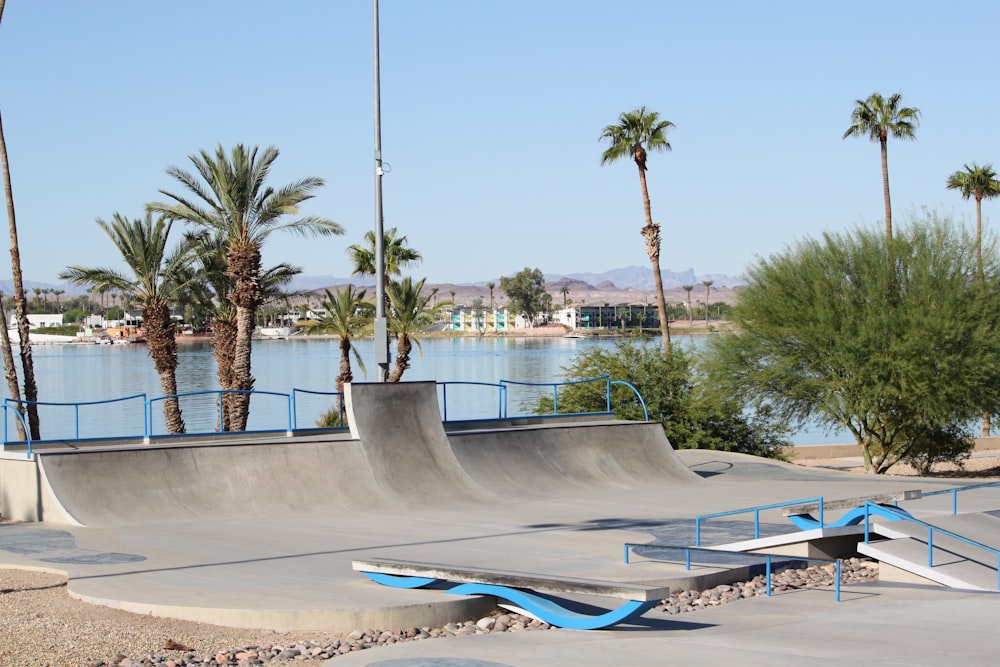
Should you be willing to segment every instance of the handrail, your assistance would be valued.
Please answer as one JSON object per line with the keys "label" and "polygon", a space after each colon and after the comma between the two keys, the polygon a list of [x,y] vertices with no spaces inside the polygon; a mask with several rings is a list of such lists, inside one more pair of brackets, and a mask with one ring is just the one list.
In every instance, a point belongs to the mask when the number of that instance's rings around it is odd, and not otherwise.
{"label": "handrail", "polygon": [[[4,403],[5,407],[9,403],[14,403],[26,405],[61,407],[74,406],[74,434],[76,440],[80,440],[79,427],[79,410],[80,406],[98,405],[103,404],[121,402],[138,398],[142,398],[145,405],[146,401],[146,393],[141,393],[123,397],[93,401],[84,401],[71,403],[67,403],[36,401],[30,401],[22,399],[5,398]],[[5,445],[8,442],[6,438],[6,423],[5,421],[4,440]],[[30,436],[26,435],[29,439],[30,446]]]}
{"label": "handrail", "polygon": [[[581,384],[602,380],[606,383],[610,382],[610,375],[603,375],[581,380],[558,382],[548,382],[544,383],[534,382],[524,382],[501,379],[498,382],[503,385],[538,386],[545,387],[550,385],[553,389],[553,410],[552,414],[558,415],[558,396],[557,392],[559,386]],[[610,406],[610,397],[608,400]]]}
{"label": "handrail", "polygon": [[32,455],[32,447],[31,432],[23,416],[20,411],[7,403],[7,399],[6,398],[2,406],[4,409],[4,433],[6,434],[8,425],[7,420],[7,414],[8,410],[12,411],[20,422],[25,434],[27,445],[26,458],[30,459]]}
{"label": "handrail", "polygon": [[[463,381],[437,382],[442,388],[443,421],[448,422],[450,417],[448,409],[448,385],[464,385],[497,387],[497,419],[506,419],[510,417],[508,406],[511,385],[536,386],[551,386],[553,390],[553,414],[560,416],[591,414],[610,414],[610,384],[622,384],[628,386],[639,398],[648,422],[648,411],[643,398],[635,387],[624,381],[612,381],[608,375],[595,378],[565,382],[533,383],[501,379],[498,383]],[[218,412],[215,432],[219,432],[224,421],[221,397],[225,394],[267,395],[284,397],[287,401],[287,423],[285,429],[289,434],[297,430],[297,393],[307,393],[321,395],[344,396],[338,392],[322,392],[293,388],[290,393],[255,390],[206,390],[180,393],[150,398],[144,393],[125,397],[97,401],[60,403],[54,402],[33,402],[5,398],[5,407],[12,403],[64,407],[71,407],[75,410],[73,439],[80,440],[80,408],[84,406],[97,405],[137,399],[142,399],[142,427],[135,435],[140,435],[147,441],[153,437],[154,413],[154,404],[168,399],[204,395],[218,395]],[[558,386],[602,381],[606,383],[605,389],[608,405],[608,412],[558,413]],[[24,441],[9,440],[7,436],[9,421],[5,413],[4,422],[3,444],[16,444]],[[344,423],[344,402],[341,398],[341,423]],[[256,430],[243,432],[273,432],[276,428],[264,431]],[[60,437],[61,442],[68,439]],[[118,426],[123,426],[119,419]],[[192,432],[186,435],[196,435]]]}
{"label": "handrail", "polygon": [[507,411],[506,399],[507,393],[507,387],[502,383],[490,383],[471,381],[445,381],[435,383],[442,388],[442,401],[443,421],[448,422],[447,409],[447,385],[464,385],[481,386],[498,387],[498,419],[502,419],[506,417]]}
{"label": "handrail", "polygon": [[760,535],[759,524],[759,515],[761,511],[809,503],[818,503],[819,511],[819,528],[824,527],[824,505],[823,496],[816,497],[740,509],[698,516],[695,520],[696,535],[695,542],[696,547],[701,547],[701,522],[708,519],[754,512],[754,539],[758,539]]}
{"label": "handrail", "polygon": [[942,495],[948,493],[952,494],[952,515],[957,514],[957,496],[959,492],[983,488],[1000,486],[1000,481],[995,482],[988,482],[953,488],[922,493],[923,497]]}
{"label": "handrail", "polygon": [[939,527],[913,517],[900,510],[865,501],[864,538],[865,544],[869,544],[870,528],[870,514],[876,514],[892,519],[908,521],[928,529],[927,536],[928,568],[934,568],[933,549],[933,537],[935,531],[956,540],[977,548],[993,553],[997,558],[997,570],[998,578],[996,590],[1000,590],[1000,549],[995,548],[970,539],[946,529]]}
{"label": "handrail", "polygon": [[694,547],[653,543],[624,543],[624,564],[630,564],[629,554],[630,548],[643,547],[657,549],[681,551],[685,551],[685,570],[691,570],[691,552],[702,553],[722,554],[752,558],[765,558],[766,572],[766,596],[771,597],[771,581],[772,559],[791,560],[810,562],[835,563],[835,601],[839,603],[841,599],[841,587],[842,563],[840,559],[829,559],[781,554],[774,554]]}
{"label": "handrail", "polygon": [[644,421],[649,423],[649,416],[646,404],[638,389],[629,382],[618,380],[611,380],[608,382],[607,393],[607,411],[611,413],[610,390],[610,386],[616,384],[625,386],[631,389],[635,393],[639,400],[644,413]]}
{"label": "handrail", "polygon": [[291,394],[292,425],[294,429],[298,429],[297,414],[297,406],[296,397],[297,393],[303,393],[315,395],[334,396],[340,399],[338,402],[340,422],[342,425],[346,424],[346,405],[344,392],[328,392],[293,388]]}

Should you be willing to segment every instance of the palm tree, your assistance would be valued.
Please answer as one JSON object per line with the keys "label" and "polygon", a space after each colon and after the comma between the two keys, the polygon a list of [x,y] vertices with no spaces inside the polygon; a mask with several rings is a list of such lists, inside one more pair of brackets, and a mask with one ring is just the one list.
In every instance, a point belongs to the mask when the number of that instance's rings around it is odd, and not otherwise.
{"label": "palm tree", "polygon": [[438,291],[436,287],[426,295],[421,294],[425,283],[425,278],[414,284],[409,276],[398,281],[390,280],[386,290],[392,304],[388,312],[387,323],[389,332],[395,335],[397,340],[397,353],[394,366],[385,382],[399,382],[409,363],[413,343],[420,347],[418,336],[429,326],[438,320],[443,312],[453,304],[446,302],[431,304]]}
{"label": "palm tree", "polygon": [[602,153],[601,164],[605,165],[623,158],[631,158],[638,168],[646,222],[642,232],[654,275],[661,333],[663,340],[664,352],[669,355],[671,350],[669,324],[660,270],[661,229],[659,224],[653,222],[645,172],[647,168],[647,151],[670,151],[671,147],[666,135],[669,128],[675,126],[671,121],[660,120],[658,112],[648,111],[644,106],[629,112],[621,113],[617,124],[605,127],[599,139],[609,141],[611,145]]}
{"label": "palm tree", "polygon": [[991,163],[981,166],[974,162],[970,165],[964,165],[964,171],[957,171],[950,175],[947,181],[947,188],[959,191],[963,198],[967,200],[973,198],[976,203],[976,215],[977,233],[976,237],[977,267],[978,276],[981,281],[985,279],[982,255],[982,227],[981,204],[983,199],[989,199],[1000,196],[1000,183]]}
{"label": "palm tree", "polygon": [[[341,355],[340,359],[339,372],[335,379],[336,392],[343,395],[344,385],[353,381],[351,362],[352,353],[361,370],[365,371],[365,366],[356,348],[352,347],[352,340],[365,332],[373,315],[374,305],[369,301],[365,301],[366,289],[356,290],[349,284],[333,291],[325,290],[325,297],[320,306],[325,312],[324,317],[317,321],[310,321],[305,326],[307,332],[338,335]],[[342,414],[338,404],[336,415]]]}
{"label": "palm tree", "polygon": [[915,140],[915,131],[919,123],[920,111],[915,108],[900,106],[901,96],[898,92],[885,99],[880,93],[873,93],[865,100],[856,100],[854,109],[851,116],[851,125],[845,132],[841,138],[867,136],[871,141],[880,143],[887,245],[891,264],[892,223],[887,156],[887,141],[890,135],[894,138]]}
{"label": "palm tree", "polygon": [[[991,163],[981,166],[974,162],[970,165],[964,165],[964,171],[957,171],[950,175],[946,184],[948,189],[958,190],[965,200],[972,198],[976,201],[976,246],[977,272],[979,281],[984,283],[985,277],[982,256],[982,223],[981,208],[982,200],[994,198],[1000,195],[1000,183]],[[981,431],[982,437],[989,437],[991,429],[991,416],[987,413],[982,417]]]}
{"label": "palm tree", "polygon": [[709,310],[711,288],[714,284],[714,280],[704,280],[700,283],[706,287],[706,299],[705,297],[706,310],[705,321],[707,326],[709,322],[710,308]]}
{"label": "palm tree", "polygon": [[131,220],[116,212],[110,221],[97,219],[98,226],[107,234],[131,272],[131,276],[109,268],[93,268],[76,265],[69,267],[58,276],[63,280],[70,280],[75,284],[114,289],[138,304],[141,309],[149,353],[159,376],[163,395],[168,397],[163,402],[164,416],[168,433],[174,434],[186,432],[177,396],[176,370],[178,363],[174,322],[169,313],[176,296],[186,286],[182,281],[183,270],[192,258],[191,245],[183,244],[172,252],[167,253],[167,242],[173,222],[163,216],[153,219],[152,214],[147,212],[144,219]]}
{"label": "palm tree", "polygon": [[570,290],[569,290],[568,286],[563,285],[560,289],[560,291],[563,297],[564,304],[564,308],[566,307],[568,294]]}
{"label": "palm tree", "polygon": [[687,315],[689,322],[691,319],[691,294],[693,290],[694,286],[692,285],[682,285],[682,289],[686,290],[686,309]]}
{"label": "palm tree", "polygon": [[491,312],[494,308],[494,290],[496,286],[496,282],[490,281],[486,283],[487,290],[488,288],[490,295],[490,306]]}
{"label": "palm tree", "polygon": [[[6,376],[11,399],[18,402],[18,409],[23,415],[26,411],[31,439],[36,440],[41,438],[37,406],[38,396],[37,385],[34,372],[32,351],[29,335],[29,324],[27,316],[27,303],[23,282],[23,276],[20,258],[15,211],[7,150],[3,132],[2,115],[0,115],[0,165],[2,171],[8,220],[12,276],[14,291],[13,295],[19,340],[20,360],[24,377],[23,382],[25,403],[20,403],[20,392],[17,388],[16,369],[5,360],[14,358],[12,351],[4,350]],[[0,21],[1,23],[6,0],[0,0]],[[10,343],[9,338],[5,336],[4,345],[9,348]],[[5,321],[4,325],[5,331],[8,325]]]}
{"label": "palm tree", "polygon": [[314,196],[313,192],[324,184],[323,179],[308,177],[277,189],[265,185],[270,170],[279,153],[276,147],[268,147],[258,156],[258,147],[250,149],[238,143],[228,154],[220,144],[213,155],[204,150],[189,157],[201,178],[176,167],[170,167],[166,172],[187,188],[191,197],[159,191],[173,202],[148,204],[150,210],[219,234],[226,242],[226,273],[233,281],[233,288],[227,297],[235,307],[236,332],[232,364],[232,384],[222,389],[236,390],[232,428],[245,431],[249,410],[249,393],[255,384],[251,371],[251,350],[256,310],[265,299],[261,285],[261,248],[273,231],[287,230],[297,234],[326,236],[344,233],[343,228],[334,221],[317,216],[287,217],[298,214],[300,204]]}
{"label": "palm tree", "polygon": [[[394,227],[384,231],[383,246],[386,278],[400,275],[402,269],[412,264],[417,264],[423,260],[420,252],[407,246],[407,236],[397,236],[398,230]],[[374,276],[376,272],[376,243],[375,232],[370,230],[364,235],[365,245],[352,245],[347,249],[354,267],[351,275]]]}

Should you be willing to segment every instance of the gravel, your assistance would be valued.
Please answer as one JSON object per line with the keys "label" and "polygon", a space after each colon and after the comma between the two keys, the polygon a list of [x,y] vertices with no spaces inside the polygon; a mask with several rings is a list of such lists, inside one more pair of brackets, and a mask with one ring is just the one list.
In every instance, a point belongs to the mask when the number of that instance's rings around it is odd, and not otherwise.
{"label": "gravel", "polygon": [[[0,645],[0,665],[31,667],[175,667],[197,665],[202,667],[266,665],[272,667],[315,664],[345,653],[402,642],[500,632],[545,630],[550,626],[533,619],[499,610],[489,617],[450,624],[440,628],[399,628],[355,630],[346,634],[284,633],[224,627],[136,614],[89,604],[69,597],[64,576],[44,572],[0,569],[0,627],[4,633]],[[686,613],[765,594],[764,576],[703,591],[674,591],[655,611],[670,614]],[[787,570],[772,575],[772,590],[776,592],[798,588],[833,585],[833,565]],[[877,579],[877,564],[861,559],[843,561],[843,583],[858,583]]]}

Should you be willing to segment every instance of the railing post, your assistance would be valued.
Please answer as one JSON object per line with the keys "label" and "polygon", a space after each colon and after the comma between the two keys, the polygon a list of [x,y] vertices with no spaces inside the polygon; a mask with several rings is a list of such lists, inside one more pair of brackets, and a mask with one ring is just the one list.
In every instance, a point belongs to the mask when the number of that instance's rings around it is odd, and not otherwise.
{"label": "railing post", "polygon": [[697,516],[696,521],[696,532],[695,539],[696,543],[695,546],[700,548],[701,544],[701,518]]}
{"label": "railing post", "polygon": [[629,544],[625,542],[624,549],[624,562],[625,564],[629,564]]}
{"label": "railing post", "polygon": [[928,547],[928,567],[933,569],[933,528],[929,525],[927,533],[928,537],[927,541]]}
{"label": "railing post", "polygon": [[868,501],[866,501],[865,507],[864,524],[865,522],[864,533],[864,540],[865,544],[869,544],[869,534],[870,514]]}
{"label": "railing post", "polygon": [[952,511],[953,515],[957,515],[957,506],[958,488],[952,490],[952,497],[953,501],[952,504]]}
{"label": "railing post", "polygon": [[691,552],[690,548],[685,550],[686,554],[686,561],[685,559],[686,570],[690,571],[691,567]]}
{"label": "railing post", "polygon": [[838,558],[836,562],[835,571],[835,601],[839,603],[841,600],[841,588],[842,566],[842,561]]}
{"label": "railing post", "polygon": [[75,439],[79,440],[80,436],[79,435],[79,404],[74,404],[75,422],[74,426],[75,428]]}
{"label": "railing post", "polygon": [[771,596],[771,557],[769,554],[766,558],[766,596],[769,597]]}
{"label": "railing post", "polygon": [[825,527],[824,514],[824,500],[822,496],[819,499],[819,519],[820,529],[823,529]]}
{"label": "railing post", "polygon": [[759,509],[754,509],[754,539],[759,539]]}
{"label": "railing post", "polygon": [[287,397],[288,401],[287,410],[287,427],[286,436],[291,437],[294,433],[294,426],[293,409],[294,401],[293,397],[290,393]]}

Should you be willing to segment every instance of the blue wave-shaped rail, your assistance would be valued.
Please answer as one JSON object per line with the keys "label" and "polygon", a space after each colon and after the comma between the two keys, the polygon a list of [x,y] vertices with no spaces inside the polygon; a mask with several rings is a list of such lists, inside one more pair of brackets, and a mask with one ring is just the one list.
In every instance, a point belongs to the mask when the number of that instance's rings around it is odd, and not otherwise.
{"label": "blue wave-shaped rail", "polygon": [[[862,524],[865,519],[865,507],[857,507],[846,512],[843,516],[832,522],[822,523],[810,514],[805,514],[791,515],[787,517],[795,526],[801,530],[809,530],[821,528],[841,527]],[[912,518],[911,515],[904,510],[897,508],[893,509],[900,514],[898,516],[890,517],[890,520],[899,520],[905,518]]]}
{"label": "blue wave-shaped rail", "polygon": [[[629,601],[617,608],[601,614],[584,614],[572,611],[549,599],[527,591],[500,585],[476,583],[461,583],[446,590],[451,595],[491,595],[509,602],[531,616],[552,626],[580,630],[593,630],[611,626],[641,615],[656,606],[660,601]],[[362,573],[370,579],[381,584],[394,587],[410,589],[423,587],[443,580],[423,577],[392,575],[369,572]]]}

